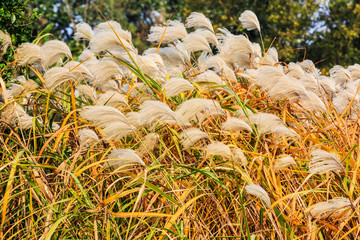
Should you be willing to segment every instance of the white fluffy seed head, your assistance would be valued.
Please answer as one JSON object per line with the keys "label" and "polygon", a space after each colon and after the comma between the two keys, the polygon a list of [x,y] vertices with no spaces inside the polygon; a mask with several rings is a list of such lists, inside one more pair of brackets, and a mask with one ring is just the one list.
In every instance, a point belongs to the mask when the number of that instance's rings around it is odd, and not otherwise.
{"label": "white fluffy seed head", "polygon": [[115,63],[111,61],[103,60],[98,60],[94,61],[86,62],[85,65],[87,67],[94,77],[94,84],[97,85],[101,85],[108,81],[109,81],[114,78],[118,79],[122,77],[123,74],[119,66]]}
{"label": "white fluffy seed head", "polygon": [[234,164],[235,163],[236,163],[240,165],[244,165],[243,166],[247,164],[247,159],[244,153],[241,149],[237,148],[232,148],[234,149],[231,149],[233,157]]}
{"label": "white fluffy seed head", "polygon": [[261,200],[266,204],[268,208],[271,208],[271,202],[269,197],[265,190],[260,186],[255,184],[250,184],[246,186],[245,189],[248,194],[258,197]]}
{"label": "white fluffy seed head", "polygon": [[12,44],[10,35],[8,33],[4,33],[4,32],[0,30],[0,57],[6,52],[8,47]]}
{"label": "white fluffy seed head", "polygon": [[282,169],[292,165],[296,165],[296,163],[294,159],[289,155],[283,155],[276,159],[274,166],[274,170],[277,171],[281,170]]}
{"label": "white fluffy seed head", "polygon": [[257,17],[255,13],[250,10],[246,10],[240,15],[239,19],[241,22],[242,26],[248,30],[250,30],[257,29],[260,33],[261,31],[260,24]]}
{"label": "white fluffy seed head", "polygon": [[87,128],[84,128],[79,130],[78,135],[80,142],[80,146],[85,146],[90,144],[95,143],[99,141],[99,139],[96,133],[92,130]]}
{"label": "white fluffy seed head", "polygon": [[139,115],[139,119],[141,119],[141,125],[146,126],[152,125],[158,123],[165,123],[172,124],[187,125],[183,119],[181,119],[172,111],[168,105],[162,102],[158,101],[148,100],[150,101],[145,101],[140,107]]}
{"label": "white fluffy seed head", "polygon": [[80,80],[89,79],[87,78],[92,78],[93,76],[91,73],[84,64],[81,63],[76,61],[70,61],[64,65],[64,68],[68,69],[68,71],[74,74],[76,78],[76,79]]}
{"label": "white fluffy seed head", "polygon": [[246,130],[245,131],[253,132],[252,128],[243,120],[239,118],[235,118],[233,117],[227,120],[221,125],[221,129],[227,131],[232,131],[234,132]]}
{"label": "white fluffy seed head", "polygon": [[337,85],[342,85],[351,80],[352,79],[351,72],[343,67],[338,65],[337,65],[330,69],[330,77],[334,79],[335,80]]}
{"label": "white fluffy seed head", "polygon": [[212,32],[214,32],[214,30],[210,20],[207,18],[206,18],[204,14],[196,12],[193,12],[187,17],[186,22],[186,27],[189,28],[193,27],[197,29],[202,28],[204,28]]}
{"label": "white fluffy seed head", "polygon": [[127,106],[128,104],[126,100],[124,95],[119,93],[115,91],[108,91],[105,93],[101,94],[97,100],[98,101],[98,105],[110,106],[116,108],[122,106]]}
{"label": "white fluffy seed head", "polygon": [[180,134],[180,138],[184,149],[187,149],[191,147],[197,142],[202,139],[209,139],[209,136],[204,132],[197,128],[190,128],[185,130]]}
{"label": "white fluffy seed head", "polygon": [[96,94],[95,89],[87,85],[83,85],[81,84],[76,87],[76,88],[83,97],[90,99],[93,101],[97,100],[96,99]]}
{"label": "white fluffy seed head", "polygon": [[123,30],[115,30],[115,32],[111,31],[104,31],[98,32],[94,35],[90,41],[89,46],[91,51],[95,53],[97,53],[105,51],[114,51],[123,50],[127,49],[127,50],[132,52],[136,52],[135,48],[134,47],[131,42],[128,41],[124,38],[129,37],[129,36],[125,34]]}
{"label": "white fluffy seed head", "polygon": [[72,58],[72,55],[70,50],[66,43],[63,42],[58,40],[52,40],[45,42],[41,47],[42,59],[42,63],[45,68],[47,68],[60,60],[64,56],[70,59]]}
{"label": "white fluffy seed head", "polygon": [[170,20],[167,26],[152,26],[150,29],[150,33],[147,40],[151,42],[155,42],[159,43],[160,41],[164,44],[172,42],[178,39],[183,39],[187,36],[187,32],[185,26],[180,22],[176,20],[172,20],[171,22]]}
{"label": "white fluffy seed head", "polygon": [[253,114],[249,116],[249,119],[252,124],[256,124],[258,128],[260,134],[263,134],[272,133],[279,137],[283,136],[287,137],[291,137],[292,136],[297,138],[298,134],[286,127],[285,123],[278,117],[272,114],[264,113],[256,113],[258,114]]}
{"label": "white fluffy seed head", "polygon": [[165,89],[165,93],[166,97],[172,97],[177,95],[183,92],[191,90],[194,90],[194,88],[190,82],[182,78],[177,78],[173,77],[168,80],[163,84],[162,88],[163,92]]}
{"label": "white fluffy seed head", "polygon": [[74,39],[79,40],[91,40],[94,35],[94,33],[90,25],[86,23],[80,23],[76,25],[76,30],[74,34]]}
{"label": "white fluffy seed head", "polygon": [[18,47],[16,52],[17,52],[18,61],[19,65],[24,66],[29,64],[30,65],[35,63],[40,64],[42,61],[42,56],[41,47],[38,45],[30,43],[23,43]]}
{"label": "white fluffy seed head", "polygon": [[307,211],[306,212],[310,213],[311,216],[318,219],[328,219],[326,218],[335,219],[344,219],[348,218],[351,214],[352,205],[349,199],[341,197],[337,197],[337,198],[332,199],[325,202],[319,202],[305,210]]}
{"label": "white fluffy seed head", "polygon": [[342,171],[345,169],[344,168],[339,159],[339,158],[340,157],[333,153],[329,153],[323,150],[319,149],[314,149],[311,153],[312,158],[311,159],[309,163],[309,169],[312,175],[313,174],[323,174],[327,173],[331,171]]}
{"label": "white fluffy seed head", "polygon": [[160,139],[160,136],[156,133],[149,133],[143,138],[137,151],[142,155],[143,154],[151,152],[156,148],[158,143]]}
{"label": "white fluffy seed head", "polygon": [[19,104],[15,103],[6,106],[4,110],[1,113],[1,120],[13,126],[17,126],[23,129],[28,129],[32,128],[33,124],[33,117],[29,116],[25,111]]}
{"label": "white fluffy seed head", "polygon": [[233,155],[229,147],[223,143],[221,142],[213,142],[215,143],[208,144],[205,149],[207,156],[212,156],[217,155],[217,156],[229,159],[233,157]]}
{"label": "white fluffy seed head", "polygon": [[136,154],[136,152],[130,149],[118,149],[114,150],[109,154],[107,158],[109,161],[106,162],[105,165],[109,165],[110,167],[117,168],[123,167],[124,165],[128,165],[139,164],[145,166],[145,164],[141,158]]}
{"label": "white fluffy seed head", "polygon": [[69,70],[63,67],[52,67],[52,68],[45,72],[44,77],[45,85],[50,89],[54,89],[59,86],[63,83],[71,80],[76,81],[76,78],[74,74],[70,72],[69,71]]}
{"label": "white fluffy seed head", "polygon": [[204,35],[199,32],[193,32],[189,34],[183,39],[183,43],[186,49],[190,52],[202,51],[206,51],[210,53],[212,52],[211,48],[207,39]]}
{"label": "white fluffy seed head", "polygon": [[225,115],[225,111],[220,106],[219,102],[209,99],[192,98],[182,103],[177,110],[176,113],[184,118],[185,120],[189,121],[196,120],[194,121],[199,121],[204,120],[203,117],[217,117],[223,115]]}

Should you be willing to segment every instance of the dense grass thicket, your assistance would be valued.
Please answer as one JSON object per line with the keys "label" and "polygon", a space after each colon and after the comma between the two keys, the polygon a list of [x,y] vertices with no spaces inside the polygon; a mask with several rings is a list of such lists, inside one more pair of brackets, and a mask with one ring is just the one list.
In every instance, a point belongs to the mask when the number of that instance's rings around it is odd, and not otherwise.
{"label": "dense grass thicket", "polygon": [[[15,60],[0,71],[10,69],[16,74],[12,82],[1,81],[1,115],[0,132],[1,162],[0,185],[1,239],[228,239],[358,239],[360,234],[359,204],[360,198],[359,146],[360,64],[347,67],[333,66],[329,76],[323,76],[310,59],[289,63],[279,62],[276,48],[253,42],[245,35],[234,35],[225,29],[213,29],[210,20],[200,13],[192,13],[184,24],[178,21],[169,21],[166,26],[153,26],[147,40],[157,43],[158,47],[147,49],[141,56],[131,42],[131,34],[114,21],[105,21],[93,29],[86,23],[78,24],[75,38],[84,42],[85,48],[80,56],[73,56],[68,46],[63,42],[56,40],[45,41],[41,36],[32,43],[24,43],[15,49],[6,34],[1,32],[1,53],[8,47],[15,53]],[[247,30],[262,33],[255,13],[246,10],[238,20]]]}

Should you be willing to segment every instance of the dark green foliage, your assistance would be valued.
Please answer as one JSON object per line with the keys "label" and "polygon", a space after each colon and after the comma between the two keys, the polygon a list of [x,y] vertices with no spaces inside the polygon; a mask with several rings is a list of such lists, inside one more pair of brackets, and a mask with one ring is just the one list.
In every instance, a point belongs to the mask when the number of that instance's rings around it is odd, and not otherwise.
{"label": "dark green foliage", "polygon": [[5,0],[0,2],[0,30],[8,32],[11,35],[13,44],[17,44],[23,42],[30,41],[34,39],[33,31],[33,27],[34,21],[38,16],[37,9],[31,10],[29,5],[29,1],[19,0]]}

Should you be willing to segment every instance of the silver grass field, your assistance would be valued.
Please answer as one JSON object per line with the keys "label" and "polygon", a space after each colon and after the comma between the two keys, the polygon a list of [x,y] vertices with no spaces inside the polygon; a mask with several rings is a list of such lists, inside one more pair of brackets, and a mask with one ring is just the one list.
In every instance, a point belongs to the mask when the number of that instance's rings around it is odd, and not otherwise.
{"label": "silver grass field", "polygon": [[[252,41],[247,35],[235,35],[226,29],[214,29],[210,20],[201,13],[193,12],[184,23],[176,20],[168,21],[164,26],[152,26],[147,39],[157,45],[140,54],[132,42],[132,35],[117,22],[106,20],[93,28],[87,22],[76,25],[75,39],[84,43],[83,53],[75,57],[66,43],[55,39],[46,41],[40,36],[32,43],[24,43],[15,49],[8,34],[0,31],[0,57],[9,49],[15,53],[15,60],[4,67],[13,69],[15,77],[7,83],[1,77],[0,134],[1,157],[0,174],[0,206],[1,216],[0,239],[289,239],[360,239],[360,233],[360,151],[359,147],[360,115],[360,64],[355,64],[345,68],[339,65],[333,67],[328,76],[322,74],[312,61],[307,59],[297,62],[280,62],[276,48]],[[239,24],[249,31],[256,31],[261,37],[261,26],[254,12],[247,10],[239,16]]]}

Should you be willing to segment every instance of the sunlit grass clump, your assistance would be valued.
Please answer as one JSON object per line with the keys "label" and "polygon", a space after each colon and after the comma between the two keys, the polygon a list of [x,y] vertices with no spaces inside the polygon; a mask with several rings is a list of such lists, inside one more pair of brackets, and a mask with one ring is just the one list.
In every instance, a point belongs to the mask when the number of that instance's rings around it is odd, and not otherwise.
{"label": "sunlit grass clump", "polygon": [[[213,29],[211,22],[202,13],[192,13],[184,24],[174,19],[163,26],[153,26],[147,38],[158,45],[140,54],[132,43],[131,33],[123,29],[118,22],[107,21],[92,28],[86,23],[77,24],[76,38],[87,46],[79,56],[73,56],[68,46],[60,40],[43,41],[40,37],[33,43],[25,43],[14,49],[10,38],[1,31],[3,52],[9,47],[15,52],[15,61],[5,66],[14,70],[15,78],[6,84],[1,77],[1,168],[1,219],[0,238],[7,239],[210,239],[214,238],[263,239],[358,239],[360,234],[359,204],[360,196],[359,153],[360,65],[356,64],[345,68],[337,65],[331,69],[330,76],[323,76],[310,59],[295,63],[279,62],[275,47],[253,42],[245,35],[235,35],[226,29]],[[252,11],[244,11],[239,20],[245,29],[261,32],[260,24]]]}

